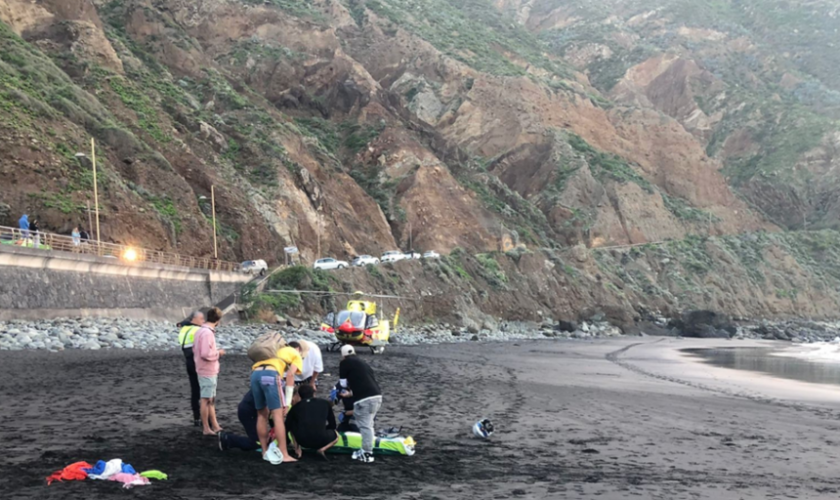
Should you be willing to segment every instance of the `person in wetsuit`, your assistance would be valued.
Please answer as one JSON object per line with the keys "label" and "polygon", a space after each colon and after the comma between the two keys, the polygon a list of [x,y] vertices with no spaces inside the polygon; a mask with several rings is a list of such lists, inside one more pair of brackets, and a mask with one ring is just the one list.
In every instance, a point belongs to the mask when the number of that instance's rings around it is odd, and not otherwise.
{"label": "person in wetsuit", "polygon": [[337,443],[339,437],[336,431],[336,423],[332,408],[328,401],[314,397],[315,391],[313,385],[303,384],[297,389],[301,400],[290,409],[286,418],[286,428],[292,436],[296,455],[301,457],[301,448],[314,449],[320,455],[326,459],[325,452]]}

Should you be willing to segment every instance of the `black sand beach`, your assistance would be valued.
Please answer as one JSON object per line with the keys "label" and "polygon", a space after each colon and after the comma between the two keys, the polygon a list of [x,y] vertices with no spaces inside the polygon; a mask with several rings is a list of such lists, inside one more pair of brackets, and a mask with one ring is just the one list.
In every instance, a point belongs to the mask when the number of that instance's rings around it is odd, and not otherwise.
{"label": "black sand beach", "polygon": [[[0,497],[14,499],[169,498],[173,499],[340,498],[601,498],[709,499],[838,498],[840,481],[837,476],[840,441],[840,388],[814,392],[807,384],[758,378],[731,370],[709,367],[680,356],[676,340],[625,339],[591,342],[523,342],[515,344],[471,344],[389,349],[384,356],[365,356],[375,368],[386,394],[379,425],[400,425],[419,442],[415,457],[384,457],[372,465],[353,464],[347,456],[333,456],[328,463],[307,456],[301,463],[271,467],[256,454],[218,451],[214,438],[205,438],[190,425],[183,362],[179,353],[145,353],[122,351],[0,352]],[[171,475],[168,481],[124,491],[117,483],[92,481],[46,484],[44,478],[55,470],[82,459],[91,462],[120,457],[140,470],[159,469]],[[242,355],[223,358],[219,397],[220,422],[228,430],[241,432],[235,408],[246,389],[248,362]],[[499,429],[490,441],[479,441],[469,435],[470,424],[483,415],[492,419]],[[338,356],[325,353],[329,382],[336,378]]]}

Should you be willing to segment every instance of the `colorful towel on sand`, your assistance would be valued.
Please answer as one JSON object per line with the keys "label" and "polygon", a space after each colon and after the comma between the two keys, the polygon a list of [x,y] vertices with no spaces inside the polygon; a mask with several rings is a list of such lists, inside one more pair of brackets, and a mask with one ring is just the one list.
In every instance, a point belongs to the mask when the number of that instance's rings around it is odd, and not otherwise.
{"label": "colorful towel on sand", "polygon": [[158,470],[149,470],[140,473],[141,476],[151,479],[162,480],[168,480],[168,475]]}
{"label": "colorful towel on sand", "polygon": [[150,484],[150,480],[148,478],[144,477],[139,474],[134,474],[119,472],[109,477],[108,480],[123,483],[123,488],[129,489],[134,486],[146,485]]}
{"label": "colorful towel on sand", "polygon": [[46,479],[48,485],[55,481],[83,480],[87,478],[113,481],[122,483],[124,488],[130,488],[134,486],[147,485],[151,483],[150,478],[161,480],[166,480],[169,476],[158,470],[151,470],[138,474],[130,464],[123,463],[121,459],[112,459],[107,462],[99,460],[94,466],[86,462],[77,462],[68,466],[61,470],[54,473]]}
{"label": "colorful towel on sand", "polygon": [[49,485],[54,481],[73,481],[86,479],[88,475],[85,469],[89,469],[93,466],[86,462],[76,462],[54,473],[46,478],[47,484]]}
{"label": "colorful towel on sand", "polygon": [[96,465],[90,468],[85,471],[91,479],[98,479],[103,480],[108,479],[115,474],[120,473],[133,474],[137,474],[136,470],[129,464],[123,463],[122,459],[113,459],[106,462],[101,460],[97,461]]}

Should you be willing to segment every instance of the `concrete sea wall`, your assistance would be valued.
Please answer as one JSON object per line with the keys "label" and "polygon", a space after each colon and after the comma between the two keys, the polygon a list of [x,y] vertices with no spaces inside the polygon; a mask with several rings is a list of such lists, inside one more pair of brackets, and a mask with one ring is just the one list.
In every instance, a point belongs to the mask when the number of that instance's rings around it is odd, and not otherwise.
{"label": "concrete sea wall", "polygon": [[245,275],[147,263],[127,264],[115,259],[6,246],[0,246],[0,319],[23,319],[102,316],[141,319],[170,319],[182,317],[193,308],[215,304],[231,294],[250,279]]}

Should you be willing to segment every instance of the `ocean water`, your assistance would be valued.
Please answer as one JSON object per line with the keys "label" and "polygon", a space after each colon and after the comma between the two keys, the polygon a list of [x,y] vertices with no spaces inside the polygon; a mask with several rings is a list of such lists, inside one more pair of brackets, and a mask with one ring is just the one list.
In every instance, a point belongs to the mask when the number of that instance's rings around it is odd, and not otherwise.
{"label": "ocean water", "polygon": [[776,356],[796,358],[815,362],[840,363],[840,337],[830,342],[823,342],[808,344],[796,344],[790,347],[776,351],[772,355]]}
{"label": "ocean water", "polygon": [[833,342],[792,345],[788,347],[742,347],[703,349],[684,349],[683,352],[713,366],[756,372],[782,378],[822,384],[840,385],[840,339]]}

